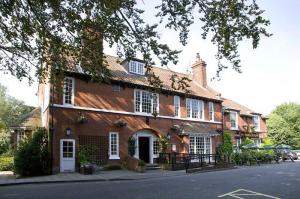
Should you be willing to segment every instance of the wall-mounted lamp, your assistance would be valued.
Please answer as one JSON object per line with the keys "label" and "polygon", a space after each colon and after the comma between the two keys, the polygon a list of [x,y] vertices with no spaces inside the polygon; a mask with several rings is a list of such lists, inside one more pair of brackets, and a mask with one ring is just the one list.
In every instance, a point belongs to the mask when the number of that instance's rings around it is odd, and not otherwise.
{"label": "wall-mounted lamp", "polygon": [[71,128],[67,128],[66,131],[66,135],[69,136],[70,136],[72,132]]}
{"label": "wall-mounted lamp", "polygon": [[171,135],[168,131],[167,135],[167,139],[170,140],[171,139]]}

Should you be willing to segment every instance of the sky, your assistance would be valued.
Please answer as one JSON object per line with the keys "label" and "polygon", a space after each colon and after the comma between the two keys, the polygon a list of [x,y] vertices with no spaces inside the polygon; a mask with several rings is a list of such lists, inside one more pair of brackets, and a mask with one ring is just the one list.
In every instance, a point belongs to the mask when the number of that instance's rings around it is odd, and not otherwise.
{"label": "sky", "polygon": [[[253,50],[251,45],[251,41],[244,41],[240,46],[239,50],[241,58],[242,70],[241,74],[236,72],[230,68],[221,73],[221,79],[207,82],[209,85],[222,94],[223,97],[231,99],[250,108],[255,111],[267,115],[278,105],[285,102],[295,102],[300,103],[300,16],[299,7],[300,9],[300,1],[296,0],[260,0],[257,1],[261,8],[265,10],[264,16],[271,20],[271,25],[266,29],[274,35],[270,38],[262,37],[258,48]],[[202,40],[201,35],[201,24],[195,23],[191,28],[187,46],[181,46],[178,40],[178,33],[162,28],[160,30],[161,38],[161,42],[166,43],[172,48],[183,50],[179,57],[179,63],[175,66],[169,66],[174,70],[182,72],[187,71],[195,60],[196,53],[200,53],[201,58],[207,63],[207,73],[209,81],[215,75],[217,68],[217,62],[215,58],[216,48],[209,40]],[[8,88],[8,94],[18,99],[23,100],[27,105],[37,106],[37,83],[35,82],[30,86],[27,80],[20,81],[8,74],[0,74],[0,83]],[[141,7],[147,10],[145,16],[146,21],[153,22],[153,10],[149,9],[154,5],[156,1],[139,1]],[[105,48],[105,53],[112,55],[116,55],[116,49]]]}

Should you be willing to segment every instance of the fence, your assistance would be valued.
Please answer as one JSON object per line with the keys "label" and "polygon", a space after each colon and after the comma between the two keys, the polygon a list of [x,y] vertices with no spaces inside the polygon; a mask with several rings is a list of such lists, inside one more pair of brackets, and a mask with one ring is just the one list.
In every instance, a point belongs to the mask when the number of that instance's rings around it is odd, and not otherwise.
{"label": "fence", "polygon": [[158,163],[161,164],[166,164],[170,165],[170,169],[173,170],[179,170],[183,169],[187,170],[189,169],[205,167],[210,166],[215,166],[221,163],[230,163],[230,158],[229,156],[225,156],[221,157],[219,155],[215,154],[198,154],[178,153],[161,153],[159,154]]}

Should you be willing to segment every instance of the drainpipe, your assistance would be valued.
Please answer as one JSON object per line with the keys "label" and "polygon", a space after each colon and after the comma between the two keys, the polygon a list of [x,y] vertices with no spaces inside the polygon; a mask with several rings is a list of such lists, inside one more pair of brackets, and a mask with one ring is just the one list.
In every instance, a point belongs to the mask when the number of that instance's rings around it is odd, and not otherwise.
{"label": "drainpipe", "polygon": [[53,108],[54,102],[54,83],[52,86],[52,93],[50,90],[51,98],[50,108],[51,116],[51,120],[50,137],[50,144],[51,148],[50,153],[50,159],[51,157],[50,166],[51,174],[53,174],[53,139],[54,135],[53,137],[54,131],[54,118],[53,114],[54,114]]}

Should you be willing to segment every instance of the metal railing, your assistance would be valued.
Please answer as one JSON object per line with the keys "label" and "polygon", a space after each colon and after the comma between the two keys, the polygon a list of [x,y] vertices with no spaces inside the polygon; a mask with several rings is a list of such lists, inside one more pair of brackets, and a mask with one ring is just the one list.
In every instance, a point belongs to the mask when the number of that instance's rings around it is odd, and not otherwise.
{"label": "metal railing", "polygon": [[216,154],[198,154],[178,153],[161,153],[159,154],[158,163],[161,164],[169,164],[171,170],[179,170],[184,169],[186,170],[196,168],[206,167],[210,165],[216,165],[220,163],[230,163],[230,157],[228,156],[222,156],[222,157]]}

